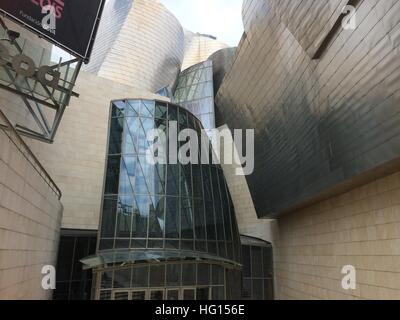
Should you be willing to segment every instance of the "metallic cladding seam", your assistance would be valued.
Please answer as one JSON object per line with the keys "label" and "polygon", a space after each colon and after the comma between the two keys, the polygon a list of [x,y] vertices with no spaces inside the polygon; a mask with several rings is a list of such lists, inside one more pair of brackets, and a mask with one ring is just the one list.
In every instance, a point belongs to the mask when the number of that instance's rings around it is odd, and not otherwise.
{"label": "metallic cladding seam", "polygon": [[[256,132],[255,172],[247,180],[259,217],[276,216],[309,201],[316,201],[320,195],[363,174],[370,173],[379,166],[384,165],[400,156],[400,128],[398,124],[400,120],[400,63],[399,54],[400,2],[392,0],[362,1],[357,6],[357,30],[340,30],[319,60],[311,60],[310,51],[329,30],[321,27],[336,20],[337,10],[343,1],[311,1],[247,0],[245,4],[246,37],[239,45],[232,68],[226,75],[216,98],[216,107],[229,127],[242,129],[255,128]],[[254,9],[261,5],[266,5],[266,15],[261,19]]]}

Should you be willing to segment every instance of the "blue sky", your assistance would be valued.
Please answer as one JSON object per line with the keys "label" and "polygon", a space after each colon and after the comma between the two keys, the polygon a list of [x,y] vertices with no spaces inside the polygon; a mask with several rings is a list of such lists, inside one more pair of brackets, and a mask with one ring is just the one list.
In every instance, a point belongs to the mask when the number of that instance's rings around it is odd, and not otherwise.
{"label": "blue sky", "polygon": [[184,28],[194,32],[198,32],[212,35],[217,37],[221,41],[225,42],[230,46],[237,46],[243,33],[243,28],[241,11],[243,0],[160,0],[179,20]]}

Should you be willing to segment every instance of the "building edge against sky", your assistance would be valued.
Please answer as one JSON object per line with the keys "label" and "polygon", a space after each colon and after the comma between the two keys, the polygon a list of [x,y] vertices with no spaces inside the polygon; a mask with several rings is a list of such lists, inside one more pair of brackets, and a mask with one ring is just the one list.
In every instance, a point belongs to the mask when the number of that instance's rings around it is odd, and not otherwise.
{"label": "building edge against sky", "polygon": [[[218,88],[215,101],[216,125],[227,124],[232,128],[255,128],[258,151],[256,158],[256,177],[236,177],[233,167],[222,166],[237,218],[240,233],[270,241],[274,248],[274,273],[267,263],[249,263],[245,278],[247,296],[265,297],[267,292],[256,280],[274,278],[275,298],[283,299],[400,299],[399,264],[400,214],[399,193],[400,187],[398,130],[396,126],[399,102],[398,33],[400,2],[386,0],[358,2],[359,24],[354,32],[333,30],[342,1],[332,1],[316,10],[312,10],[313,1],[303,1],[304,8],[295,17],[288,15],[291,7],[282,7],[280,1],[246,0],[243,5],[244,35],[234,55],[223,47],[209,59],[214,66],[213,86]],[[80,94],[67,109],[54,143],[50,145],[26,138],[22,140],[11,130],[1,130],[0,177],[1,202],[0,239],[0,297],[6,299],[49,299],[51,293],[40,288],[41,266],[56,263],[58,242],[64,247],[58,253],[58,289],[53,298],[86,299],[101,296],[93,288],[104,286],[105,298],[168,298],[168,291],[146,289],[162,286],[157,277],[153,287],[149,282],[141,292],[125,288],[128,273],[130,287],[138,270],[100,270],[94,282],[87,270],[82,270],[79,260],[94,254],[102,209],[104,181],[108,149],[109,102],[129,99],[168,102],[169,98],[153,94],[165,86],[174,91],[185,53],[184,32],[175,18],[154,0],[119,1],[129,10],[122,15],[110,3],[107,12],[118,17],[119,23],[112,32],[121,34],[114,42],[101,41],[100,32],[92,61],[95,67],[88,66],[80,73],[75,90]],[[142,47],[143,59],[157,55],[154,64],[137,65],[132,53],[141,48],[135,19],[138,15],[142,25],[150,28],[141,32],[150,46]],[[351,264],[357,268],[357,290],[347,291],[341,287],[341,268]],[[192,264],[192,269],[209,275],[209,284],[195,276],[196,286],[200,283],[199,297],[204,297],[206,287],[212,287],[214,267]],[[247,251],[259,262],[270,255],[268,244],[257,242],[262,249],[252,249],[257,243],[246,238]],[[21,103],[17,96],[0,91],[1,110],[17,110]],[[173,269],[180,270],[180,282],[171,287],[171,297],[183,296],[183,265],[176,263]],[[333,40],[324,47],[318,46],[321,36],[333,35]],[[219,268],[215,268],[216,294],[220,291]],[[10,117],[24,119],[26,115],[18,111]],[[161,26],[166,33],[160,37],[154,29]],[[292,179],[290,173],[298,177],[294,184],[282,185]],[[252,264],[267,266],[262,270],[252,270]],[[360,138],[350,139],[345,128],[352,128],[351,134]],[[151,12],[164,17],[155,22]],[[271,214],[276,220],[257,219]],[[266,157],[271,167],[263,172]],[[327,177],[331,179],[315,182],[315,177]],[[116,280],[123,288],[110,288]],[[191,61],[190,68],[205,61]],[[357,184],[341,184],[349,178]],[[43,40],[35,39],[39,45],[48,46]],[[364,141],[360,133],[372,135]],[[102,29],[109,22],[105,16]],[[113,59],[118,62],[113,73]],[[306,193],[301,192],[304,186],[309,186]],[[349,139],[355,145],[344,145]],[[298,172],[292,173],[289,168],[297,168]],[[195,293],[188,288],[188,297]],[[303,19],[309,13],[312,20]],[[216,69],[226,76],[219,77]]]}

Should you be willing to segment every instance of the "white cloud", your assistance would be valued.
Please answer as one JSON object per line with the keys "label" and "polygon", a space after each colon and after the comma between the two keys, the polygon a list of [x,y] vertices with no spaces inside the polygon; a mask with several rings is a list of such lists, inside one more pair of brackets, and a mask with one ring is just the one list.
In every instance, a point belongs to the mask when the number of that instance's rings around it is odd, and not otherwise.
{"label": "white cloud", "polygon": [[241,13],[242,7],[242,0],[160,0],[178,19],[185,28],[191,31],[209,34],[215,36],[221,41],[225,42],[231,46],[237,46],[239,42],[243,32],[242,17]]}

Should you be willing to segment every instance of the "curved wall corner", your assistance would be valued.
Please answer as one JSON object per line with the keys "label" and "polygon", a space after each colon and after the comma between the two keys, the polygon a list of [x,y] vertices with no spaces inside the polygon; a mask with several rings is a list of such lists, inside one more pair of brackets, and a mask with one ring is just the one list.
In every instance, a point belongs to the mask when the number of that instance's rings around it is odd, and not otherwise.
{"label": "curved wall corner", "polygon": [[195,65],[205,61],[214,53],[222,49],[228,48],[228,45],[218,40],[212,36],[198,33],[195,33],[185,30],[185,48],[184,59],[182,65],[182,69],[183,71]]}
{"label": "curved wall corner", "polygon": [[236,47],[231,47],[229,48],[222,49],[212,54],[208,59],[208,60],[212,61],[213,65],[213,77],[214,91],[214,95],[216,95],[223,81],[226,74],[230,69],[234,60],[236,51]]}
{"label": "curved wall corner", "polygon": [[145,0],[110,0],[107,4],[101,21],[92,56],[91,62],[82,69],[117,82],[134,87],[139,90],[151,92],[155,92],[167,86],[173,88],[180,71],[184,49],[184,32],[179,22],[159,1]]}

